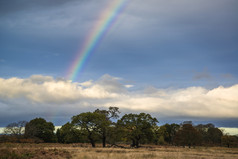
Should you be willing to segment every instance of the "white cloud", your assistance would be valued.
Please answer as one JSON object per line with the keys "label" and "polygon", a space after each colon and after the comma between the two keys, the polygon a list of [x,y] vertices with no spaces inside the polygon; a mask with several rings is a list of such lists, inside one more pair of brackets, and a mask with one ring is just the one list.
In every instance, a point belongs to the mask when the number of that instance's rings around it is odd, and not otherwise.
{"label": "white cloud", "polygon": [[74,83],[71,81],[56,79],[50,76],[34,75],[25,79],[13,77],[8,79],[0,78],[0,107],[1,111],[0,116],[7,116],[8,110],[11,110],[11,114],[22,115],[27,112],[30,114],[38,111],[47,114],[49,110],[61,112],[70,115],[81,110],[90,109],[100,107],[118,106],[122,110],[128,110],[134,112],[142,111],[156,113],[161,117],[177,117],[212,118],[237,118],[238,110],[238,84],[228,87],[221,86],[213,89],[208,89],[201,87],[191,87],[180,89],[175,89],[171,88],[165,89],[159,89],[152,87],[147,88],[144,90],[138,91],[129,90],[130,86],[126,86],[122,79],[106,75],[102,76],[99,80],[95,81],[90,80],[82,83]]}
{"label": "white cloud", "polygon": [[[0,78],[0,97],[7,99],[12,100],[19,98],[22,98],[34,103],[56,103],[61,104],[67,103],[76,102],[87,99],[98,99],[111,98],[116,96],[116,91],[119,90],[119,84],[112,80],[107,81],[107,79],[103,79],[98,81],[93,84],[89,85],[90,81],[83,83],[84,87],[82,87],[82,84],[77,83],[73,83],[70,81],[60,80],[56,80],[48,76],[34,75],[27,79],[14,78],[4,79]],[[103,82],[109,82],[106,84]]]}

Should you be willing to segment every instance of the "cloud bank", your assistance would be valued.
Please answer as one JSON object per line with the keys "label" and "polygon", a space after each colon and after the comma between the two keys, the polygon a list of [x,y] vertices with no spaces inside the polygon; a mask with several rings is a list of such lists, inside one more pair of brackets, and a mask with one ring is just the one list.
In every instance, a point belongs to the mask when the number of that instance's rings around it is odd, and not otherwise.
{"label": "cloud bank", "polygon": [[6,79],[0,77],[0,119],[6,121],[7,121],[13,118],[17,119],[28,115],[37,114],[55,117],[68,116],[69,119],[71,116],[84,111],[91,111],[99,107],[107,109],[110,106],[118,106],[122,111],[131,112],[145,112],[152,113],[159,117],[174,118],[186,117],[197,118],[209,118],[220,119],[237,118],[238,110],[238,84],[228,87],[219,86],[218,88],[208,89],[201,87],[175,88],[160,89],[152,87],[148,87],[142,90],[137,90],[133,89],[133,85],[127,83],[122,79],[108,75],[104,75],[96,81],[91,80],[80,83],[74,83],[68,80],[56,79],[50,76],[35,75],[24,79],[15,77]]}

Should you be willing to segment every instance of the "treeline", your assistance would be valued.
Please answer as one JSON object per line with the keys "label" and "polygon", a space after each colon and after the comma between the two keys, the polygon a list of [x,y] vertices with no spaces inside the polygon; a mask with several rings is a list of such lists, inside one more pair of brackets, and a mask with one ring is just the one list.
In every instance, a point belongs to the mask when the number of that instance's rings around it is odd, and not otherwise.
{"label": "treeline", "polygon": [[118,107],[111,107],[107,110],[103,110],[97,109],[93,112],[85,112],[72,117],[70,122],[65,124],[54,133],[55,128],[52,122],[48,122],[42,118],[35,118],[28,122],[24,121],[8,124],[4,130],[5,135],[0,135],[0,142],[25,142],[38,143],[43,142],[62,143],[66,144],[73,143],[90,143],[94,148],[97,143],[101,143],[103,147],[110,146],[129,145],[137,148],[143,144],[167,145],[182,146],[215,146],[238,147],[238,136],[233,136],[225,134],[219,129],[212,124],[205,124],[193,125],[191,121],[186,121],[180,124],[166,124],[158,127],[158,120],[150,115],[145,113],[135,114],[126,114],[120,118],[119,117],[120,112]]}

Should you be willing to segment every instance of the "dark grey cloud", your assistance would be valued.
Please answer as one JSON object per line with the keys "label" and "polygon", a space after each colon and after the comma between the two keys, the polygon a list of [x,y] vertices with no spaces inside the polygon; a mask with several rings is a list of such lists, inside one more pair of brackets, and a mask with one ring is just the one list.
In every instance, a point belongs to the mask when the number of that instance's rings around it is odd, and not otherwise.
{"label": "dark grey cloud", "polygon": [[[237,77],[237,67],[238,34],[237,30],[238,26],[237,12],[238,1],[234,0],[200,0],[196,1],[186,0],[173,0],[169,1],[165,0],[148,0],[150,1],[138,0],[132,1],[128,0],[128,4],[101,42],[85,68],[85,75],[80,79],[96,78],[106,73],[142,82],[148,81],[153,84],[161,83],[171,81],[168,85],[176,81],[182,82],[192,80],[191,76],[192,71],[199,72],[204,68],[208,68],[211,73],[223,74],[230,73]],[[92,29],[101,13],[108,5],[109,0],[88,0],[51,1],[23,0],[21,1],[14,0],[10,1],[1,1],[0,28],[0,50],[1,54],[0,58],[8,62],[1,63],[1,74],[7,69],[10,75],[15,73],[31,75],[35,73],[52,74],[65,71],[69,65],[85,39]],[[173,77],[160,79],[169,73]],[[20,73],[19,68],[22,68],[24,73]],[[6,67],[6,65],[11,65],[11,67]],[[57,54],[57,57],[51,56]],[[52,58],[43,58],[47,56]],[[24,59],[32,59],[27,61]],[[207,78],[203,78],[205,82]]]}
{"label": "dark grey cloud", "polygon": [[0,10],[1,11],[0,16],[0,31],[2,31],[4,36],[8,35],[8,37],[14,36],[32,36],[37,38],[42,37],[55,37],[59,39],[59,36],[64,37],[81,37],[83,33],[88,32],[92,25],[98,17],[98,13],[104,4],[103,1],[98,5],[92,1],[88,1],[82,0],[78,1],[74,0],[63,0],[55,1],[57,0],[47,1],[48,0],[39,1],[35,0],[31,1],[26,0],[24,1],[12,1],[14,2],[6,1],[1,1],[2,3]]}
{"label": "dark grey cloud", "polygon": [[41,9],[45,9],[57,7],[62,7],[62,5],[68,4],[74,2],[82,2],[86,0],[78,0],[80,1],[74,0],[1,0],[0,3],[0,16],[3,16],[7,14],[13,14],[17,12],[26,11],[32,11]]}

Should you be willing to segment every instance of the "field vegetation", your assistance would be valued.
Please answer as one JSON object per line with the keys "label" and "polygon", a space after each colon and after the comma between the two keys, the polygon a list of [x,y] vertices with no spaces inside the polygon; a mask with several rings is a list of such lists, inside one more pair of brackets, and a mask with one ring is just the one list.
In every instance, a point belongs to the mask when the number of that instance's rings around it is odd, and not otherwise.
{"label": "field vegetation", "polygon": [[64,159],[62,158],[71,159],[192,159],[190,158],[197,159],[238,159],[238,148],[214,147],[199,147],[191,148],[185,147],[165,146],[145,145],[139,148],[135,148],[125,147],[126,148],[106,147],[104,148],[100,145],[95,145],[98,147],[93,148],[88,144],[61,144],[53,143],[49,144],[45,143],[37,144],[23,144],[25,143],[18,144],[6,143],[0,145],[0,159],[39,159]]}

